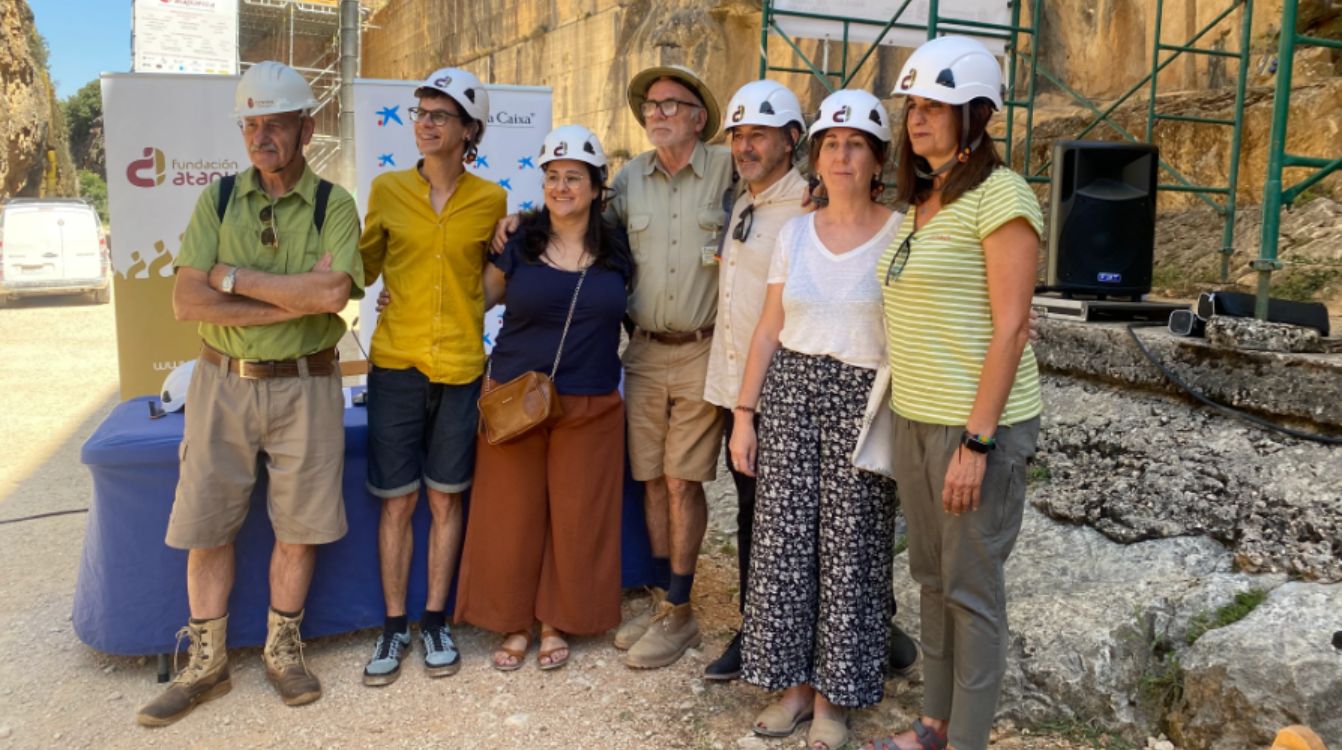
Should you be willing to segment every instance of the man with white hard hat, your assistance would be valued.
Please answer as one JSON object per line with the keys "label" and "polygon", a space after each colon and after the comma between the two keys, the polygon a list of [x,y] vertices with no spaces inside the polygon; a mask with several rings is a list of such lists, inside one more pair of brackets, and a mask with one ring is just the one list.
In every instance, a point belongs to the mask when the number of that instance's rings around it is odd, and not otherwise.
{"label": "man with white hard hat", "polygon": [[428,593],[419,631],[427,674],[433,678],[454,674],[461,664],[444,612],[462,538],[462,493],[470,486],[475,459],[477,408],[484,368],[483,323],[485,308],[482,274],[493,226],[507,212],[505,189],[466,171],[465,162],[473,161],[490,113],[488,95],[480,80],[465,70],[444,68],[431,73],[415,91],[419,104],[409,110],[421,159],[413,168],[379,175],[372,183],[360,249],[366,285],[382,277],[386,304],[372,340],[368,398],[369,444],[367,488],[383,501],[379,535],[379,550],[386,619],[362,678],[366,686],[390,685],[400,674],[400,662],[412,645],[406,609],[406,595],[413,545],[411,520],[423,483],[432,517],[428,540]]}
{"label": "man with white hard hat", "polygon": [[234,579],[234,539],[247,514],[262,457],[269,480],[269,513],[276,539],[270,563],[270,605],[263,657],[266,675],[287,705],[307,704],[321,697],[321,685],[303,661],[300,627],[318,545],[340,540],[347,528],[341,489],[344,451],[343,401],[336,347],[346,328],[338,314],[350,298],[362,296],[363,272],[357,248],[359,225],[355,203],[346,191],[317,177],[302,155],[315,130],[311,112],[319,105],[306,81],[291,68],[269,60],[250,67],[237,86],[234,111],[252,167],[207,186],[198,201],[174,263],[177,273],[173,302],[177,319],[198,321],[204,345],[190,381],[178,486],[166,536],[168,546],[188,550],[187,579],[190,619],[179,635],[189,639],[189,662],[165,691],[138,711],[137,720],[147,727],[176,722],[199,704],[231,690],[226,642],[229,597]]}

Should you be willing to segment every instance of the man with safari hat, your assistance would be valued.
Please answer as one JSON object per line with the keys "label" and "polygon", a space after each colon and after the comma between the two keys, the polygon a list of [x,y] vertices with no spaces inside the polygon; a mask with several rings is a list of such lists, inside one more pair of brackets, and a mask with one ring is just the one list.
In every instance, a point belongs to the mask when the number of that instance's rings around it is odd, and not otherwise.
{"label": "man with safari hat", "polygon": [[148,727],[175,723],[199,704],[231,690],[226,642],[229,597],[234,577],[234,538],[245,519],[262,458],[268,475],[268,509],[276,540],[269,565],[270,604],[263,657],[266,675],[287,705],[307,704],[321,697],[321,685],[303,661],[300,627],[318,545],[340,540],[347,528],[341,489],[344,451],[343,402],[336,346],[346,328],[338,315],[351,297],[362,296],[363,272],[357,248],[359,225],[355,203],[346,191],[318,178],[302,157],[316,127],[310,113],[319,105],[306,81],[292,68],[270,60],[250,67],[237,86],[234,111],[252,167],[207,186],[198,201],[174,263],[177,273],[172,305],[177,319],[198,321],[204,345],[190,381],[177,491],[166,535],[168,546],[188,550],[187,579],[190,620],[178,635],[189,640],[189,662],[160,695],[138,711],[137,720]]}
{"label": "man with safari hat", "polygon": [[615,178],[608,215],[626,228],[637,271],[630,291],[629,314],[635,325],[625,355],[629,458],[634,479],[644,482],[646,519],[656,570],[651,607],[622,625],[615,637],[616,648],[627,649],[624,663],[633,668],[661,668],[677,661],[685,650],[702,642],[698,624],[690,605],[690,593],[708,513],[703,484],[715,477],[723,423],[721,410],[703,398],[716,312],[718,271],[716,257],[721,240],[724,195],[732,188],[731,154],[725,147],[705,144],[717,131],[722,117],[715,97],[696,72],[681,66],[656,66],[638,73],[628,86],[627,100],[655,149],[634,157]]}
{"label": "man with safari hat", "polygon": [[400,675],[400,662],[412,644],[406,609],[406,593],[413,546],[411,519],[424,484],[432,517],[428,540],[428,593],[419,631],[426,671],[431,678],[454,674],[462,663],[445,617],[446,600],[462,539],[462,493],[470,486],[475,459],[477,407],[484,367],[483,322],[485,307],[482,278],[488,243],[497,221],[507,212],[505,189],[466,171],[465,163],[474,160],[489,117],[489,96],[480,80],[465,70],[444,68],[431,73],[414,92],[419,104],[409,110],[421,159],[413,168],[379,175],[372,183],[360,249],[366,285],[382,276],[386,303],[372,340],[368,398],[369,450],[367,488],[382,501],[379,548],[386,621],[362,676],[365,686],[389,685]]}

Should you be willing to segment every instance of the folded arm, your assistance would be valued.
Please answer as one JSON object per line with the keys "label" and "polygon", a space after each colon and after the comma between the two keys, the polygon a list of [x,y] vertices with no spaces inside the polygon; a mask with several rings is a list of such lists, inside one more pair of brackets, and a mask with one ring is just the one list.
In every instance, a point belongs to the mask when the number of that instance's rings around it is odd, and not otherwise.
{"label": "folded arm", "polygon": [[[309,272],[294,274],[274,274],[253,269],[239,267],[236,273],[233,294],[266,303],[298,315],[341,312],[348,302],[352,286],[352,279],[346,272],[330,270],[333,256],[328,252]],[[221,263],[215,265],[208,275],[209,287],[219,290],[226,275],[232,267]]]}
{"label": "folded arm", "polygon": [[242,296],[226,294],[211,287],[208,274],[198,269],[183,266],[177,272],[173,295],[173,309],[176,320],[205,322],[217,325],[236,326],[261,325],[281,322],[302,317],[303,313],[293,312],[265,302]]}

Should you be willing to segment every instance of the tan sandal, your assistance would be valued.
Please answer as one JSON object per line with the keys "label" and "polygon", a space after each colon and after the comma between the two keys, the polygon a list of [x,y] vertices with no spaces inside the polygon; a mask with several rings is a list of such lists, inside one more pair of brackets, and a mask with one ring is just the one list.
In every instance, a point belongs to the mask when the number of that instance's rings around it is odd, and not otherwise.
{"label": "tan sandal", "polygon": [[[515,671],[521,668],[525,661],[525,657],[530,645],[531,638],[529,630],[505,634],[500,644],[491,656],[491,664],[497,671],[508,672]],[[525,641],[522,649],[512,649],[504,645],[507,641],[516,636],[521,636]],[[514,660],[513,663],[501,663],[499,659],[500,654],[506,656]]]}
{"label": "tan sandal", "polygon": [[792,735],[800,724],[812,719],[813,713],[809,708],[795,714],[788,709],[779,701],[771,704],[758,714],[752,729],[757,734],[769,737],[786,737]]}
{"label": "tan sandal", "polygon": [[846,718],[842,720],[819,718],[812,721],[808,734],[807,741],[808,747],[812,750],[839,750],[847,746],[850,738]]}
{"label": "tan sandal", "polygon": [[[547,638],[556,638],[565,641],[565,645],[549,649],[541,649],[538,653],[538,666],[543,671],[548,671],[560,668],[567,664],[571,655],[571,649],[566,640],[563,633],[557,629],[543,624],[540,631],[540,638],[542,642]],[[562,658],[557,660],[553,660],[553,654],[561,651],[566,652]]]}

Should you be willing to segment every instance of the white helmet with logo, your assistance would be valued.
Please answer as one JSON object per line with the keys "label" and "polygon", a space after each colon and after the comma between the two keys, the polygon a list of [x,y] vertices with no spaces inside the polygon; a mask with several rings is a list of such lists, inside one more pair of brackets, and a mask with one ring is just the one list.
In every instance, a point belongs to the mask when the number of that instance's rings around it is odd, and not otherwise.
{"label": "white helmet with logo", "polygon": [[185,405],[189,385],[197,360],[191,359],[175,367],[167,376],[160,391],[160,398],[163,408],[167,412],[176,412],[182,410]]}
{"label": "white helmet with logo", "polygon": [[587,128],[581,125],[565,125],[552,130],[545,138],[539,154],[538,167],[542,168],[550,162],[562,159],[571,159],[583,162],[603,170],[607,164],[607,158],[597,136]]}
{"label": "white helmet with logo", "polygon": [[762,126],[782,128],[793,122],[804,129],[805,123],[801,113],[801,106],[795,94],[782,84],[771,80],[763,79],[750,82],[738,89],[729,102],[723,128],[727,130],[744,125]]}
{"label": "white helmet with logo", "polygon": [[980,97],[988,99],[999,111],[1003,105],[1001,64],[980,41],[966,36],[945,36],[927,41],[915,50],[904,65],[892,95],[917,96],[954,105],[962,105]]}
{"label": "white helmet with logo", "polygon": [[422,96],[424,91],[432,91],[448,96],[460,106],[468,116],[477,121],[480,126],[480,132],[482,136],[489,117],[490,110],[488,94],[483,84],[473,73],[457,68],[441,68],[430,74],[414,92],[416,97]]}
{"label": "white helmet with logo", "polygon": [[882,102],[866,90],[844,89],[832,93],[822,101],[818,116],[811,126],[809,136],[813,141],[825,130],[838,127],[847,127],[870,133],[886,144],[891,142],[891,133],[888,114]]}
{"label": "white helmet with logo", "polygon": [[232,117],[237,120],[248,117],[300,111],[306,116],[320,105],[306,80],[292,68],[276,61],[264,61],[252,65],[242,76],[235,91],[235,105]]}

